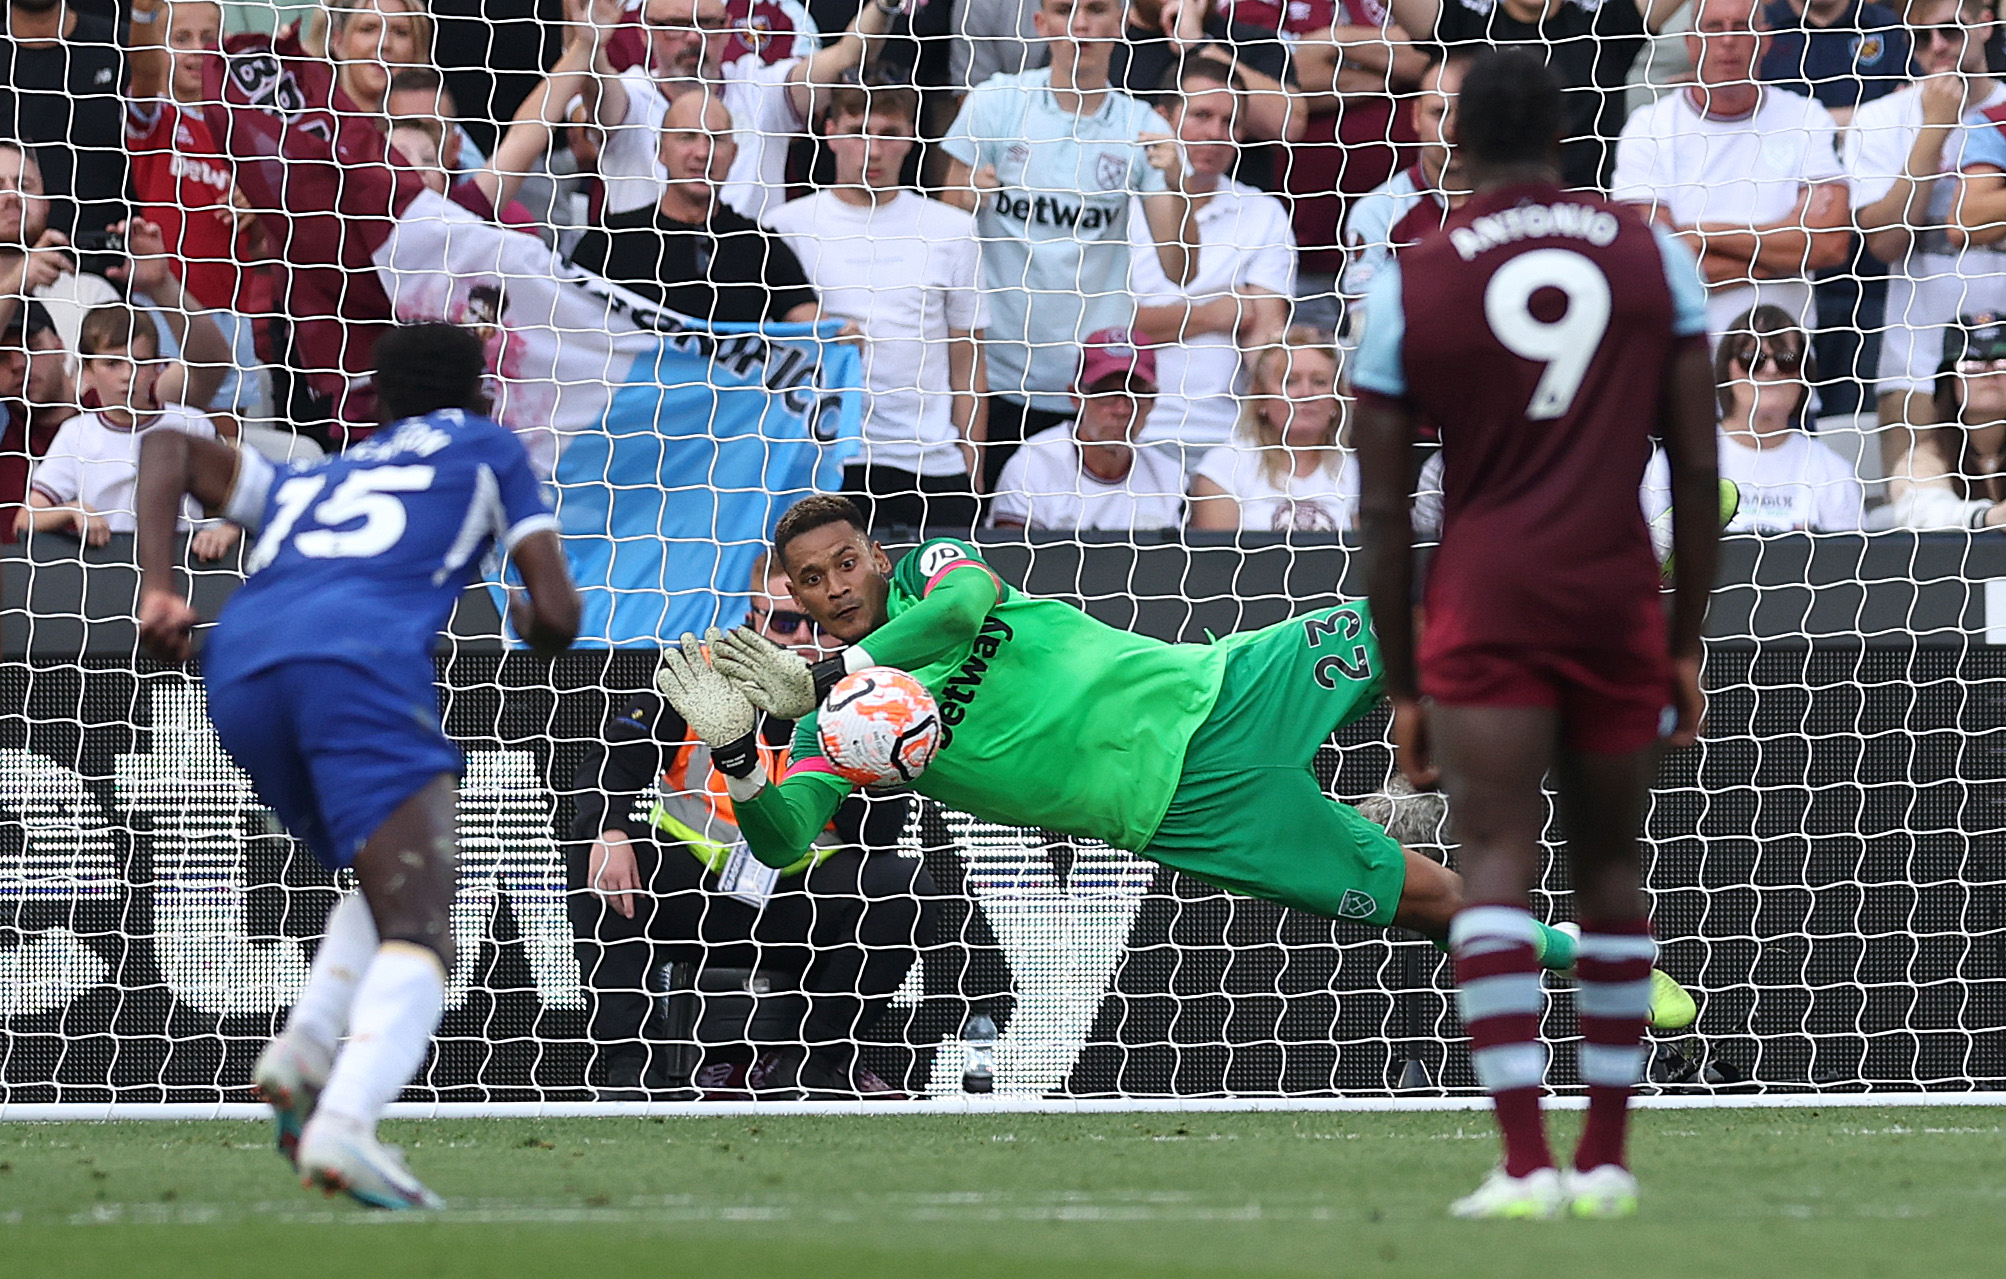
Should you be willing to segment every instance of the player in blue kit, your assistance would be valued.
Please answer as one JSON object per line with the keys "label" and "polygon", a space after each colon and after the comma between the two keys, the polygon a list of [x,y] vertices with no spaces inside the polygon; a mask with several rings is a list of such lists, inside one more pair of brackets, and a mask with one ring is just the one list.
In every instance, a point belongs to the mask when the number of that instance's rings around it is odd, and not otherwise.
{"label": "player in blue kit", "polygon": [[482,412],[483,344],[470,330],[430,323],[391,330],[378,342],[375,384],[387,425],[371,440],[313,466],[275,465],[255,453],[172,432],[151,433],[143,444],[137,491],[141,642],[152,655],[175,661],[189,657],[196,615],[175,584],[173,532],[184,492],[256,537],[245,584],[224,608],[202,656],[210,714],[222,743],[280,819],[330,870],[352,867],[362,889],[332,911],[308,981],[284,1029],[258,1060],[253,1080],[276,1114],[281,1151],[293,1159],[304,1182],[387,1209],[442,1206],[376,1135],[377,1119],[421,1065],[440,1014],[453,952],[449,919],[456,881],[455,805],[462,755],[442,732],[431,653],[436,636],[491,548],[511,556],[527,589],[510,607],[517,632],[542,654],[563,651],[575,636],[580,612],[551,513],[521,443]]}

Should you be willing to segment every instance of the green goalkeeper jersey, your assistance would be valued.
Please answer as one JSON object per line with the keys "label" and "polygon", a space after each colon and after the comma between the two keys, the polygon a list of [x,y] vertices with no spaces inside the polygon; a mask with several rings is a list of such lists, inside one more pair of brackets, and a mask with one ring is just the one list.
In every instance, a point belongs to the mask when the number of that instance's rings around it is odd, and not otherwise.
{"label": "green goalkeeper jersey", "polygon": [[[1180,780],[1188,743],[1213,709],[1224,676],[1226,649],[1212,645],[1171,644],[1115,629],[1062,601],[1030,597],[1002,582],[967,542],[937,537],[907,553],[892,572],[887,612],[907,635],[937,601],[934,594],[963,574],[984,574],[997,597],[971,637],[909,671],[937,697],[943,726],[942,746],[913,789],[952,808],[1007,825],[1043,827],[1138,851],[1149,844]],[[737,807],[751,849],[762,861],[780,866],[798,860],[800,848],[784,847],[802,830],[818,830],[852,785],[835,775],[821,754],[813,713],[797,729],[788,776]],[[867,637],[861,643],[879,662],[897,664]]]}

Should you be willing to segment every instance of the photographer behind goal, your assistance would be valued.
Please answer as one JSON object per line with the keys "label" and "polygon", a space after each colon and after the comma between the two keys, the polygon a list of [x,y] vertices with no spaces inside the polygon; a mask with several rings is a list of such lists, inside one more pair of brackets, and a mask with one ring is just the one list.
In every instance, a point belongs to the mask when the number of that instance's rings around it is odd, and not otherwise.
{"label": "photographer behind goal", "polygon": [[[934,883],[919,860],[894,854],[912,802],[906,796],[852,795],[798,863],[775,872],[750,856],[735,824],[731,799],[706,747],[652,688],[617,696],[601,742],[591,746],[572,783],[577,806],[567,858],[569,911],[590,1010],[588,1033],[598,1052],[601,1097],[629,1100],[723,1090],[779,1097],[896,1099],[901,1092],[856,1062],[856,1041],[884,1012],[935,929]],[[734,1052],[713,1050],[693,1078],[674,1065],[680,1055],[648,1037],[652,971],[681,960],[783,975],[798,986],[802,1015],[781,1039]],[[792,602],[786,577],[762,554],[753,565],[748,626],[776,645],[818,660],[817,628]],[[773,775],[784,774],[794,723],[764,716],[757,735],[757,751]],[[762,1017],[762,1039],[773,1035]]]}

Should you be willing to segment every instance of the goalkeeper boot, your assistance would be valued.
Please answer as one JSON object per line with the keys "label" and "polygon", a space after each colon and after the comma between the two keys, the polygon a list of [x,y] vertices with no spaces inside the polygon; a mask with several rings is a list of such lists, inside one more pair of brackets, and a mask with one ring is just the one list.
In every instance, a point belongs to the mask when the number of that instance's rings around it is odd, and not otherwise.
{"label": "goalkeeper boot", "polygon": [[380,1143],[369,1126],[345,1116],[323,1115],[308,1126],[299,1146],[299,1168],[304,1186],[320,1188],[329,1195],[341,1190],[365,1205],[391,1210],[443,1209],[446,1202],[419,1182],[406,1166],[400,1150]]}
{"label": "goalkeeper boot", "polygon": [[297,1149],[302,1134],[332,1069],[331,1055],[293,1035],[282,1033],[268,1044],[254,1067],[252,1079],[256,1094],[273,1108],[278,1152],[293,1166],[298,1167]]}
{"label": "goalkeeper boot", "polygon": [[1634,1215],[1638,1207],[1638,1183],[1629,1170],[1611,1162],[1585,1172],[1569,1170],[1563,1178],[1569,1213],[1574,1217],[1586,1219],[1616,1219]]}
{"label": "goalkeeper boot", "polygon": [[1663,970],[1654,968],[1651,973],[1651,1007],[1645,1023],[1650,1029],[1664,1031],[1680,1031],[1692,1026],[1698,1016],[1695,998],[1678,982]]}
{"label": "goalkeeper boot", "polygon": [[1512,1219],[1549,1220],[1560,1216],[1568,1204],[1559,1172],[1551,1167],[1538,1169],[1521,1177],[1511,1177],[1501,1166],[1493,1169],[1476,1191],[1452,1203],[1450,1215],[1463,1219]]}
{"label": "goalkeeper boot", "polygon": [[[1697,1004],[1692,994],[1666,972],[1654,967],[1651,973],[1651,1006],[1645,1022],[1650,1029],[1662,1031],[1680,1031],[1692,1026],[1697,1017]],[[1580,925],[1572,922],[1564,922],[1554,927],[1578,941],[1581,935]],[[1574,969],[1569,969],[1562,973],[1563,977],[1574,977]]]}

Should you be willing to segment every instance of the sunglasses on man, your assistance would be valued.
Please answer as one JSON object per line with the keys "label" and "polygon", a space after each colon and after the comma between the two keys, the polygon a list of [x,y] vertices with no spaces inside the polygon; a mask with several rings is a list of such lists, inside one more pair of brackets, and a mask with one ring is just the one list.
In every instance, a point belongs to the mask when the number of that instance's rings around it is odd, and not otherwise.
{"label": "sunglasses on man", "polygon": [[762,609],[756,606],[750,609],[758,629],[784,634],[794,634],[805,626],[819,634],[822,628],[806,613],[792,610],[774,609]]}

